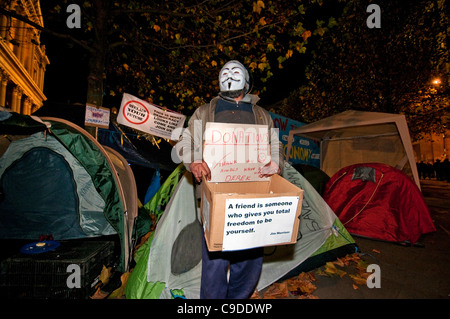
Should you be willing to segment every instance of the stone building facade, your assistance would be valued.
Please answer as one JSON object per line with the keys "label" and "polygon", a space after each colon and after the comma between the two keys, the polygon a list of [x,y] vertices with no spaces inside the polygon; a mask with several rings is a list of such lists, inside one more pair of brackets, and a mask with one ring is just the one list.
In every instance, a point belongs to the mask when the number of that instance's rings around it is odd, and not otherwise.
{"label": "stone building facade", "polygon": [[[31,114],[41,107],[46,98],[43,92],[45,70],[49,62],[44,45],[40,43],[40,35],[41,31],[29,24],[7,14],[0,14],[0,107],[4,107],[18,113],[27,115]],[[35,24],[43,27],[43,20],[39,0],[0,0],[0,4],[4,9],[8,11],[24,17]]]}

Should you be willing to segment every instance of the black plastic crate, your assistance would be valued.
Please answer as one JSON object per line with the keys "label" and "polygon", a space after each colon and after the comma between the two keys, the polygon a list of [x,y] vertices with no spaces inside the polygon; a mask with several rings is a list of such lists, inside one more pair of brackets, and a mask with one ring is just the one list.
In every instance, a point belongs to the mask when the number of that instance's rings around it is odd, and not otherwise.
{"label": "black plastic crate", "polygon": [[[79,241],[61,241],[61,245],[55,250],[35,255],[17,254],[0,262],[0,297],[36,299],[86,299],[91,295],[104,265],[109,267],[114,261],[114,241]],[[74,264],[79,266],[80,282],[80,288],[69,288],[67,283],[68,278],[75,273],[67,267]]]}

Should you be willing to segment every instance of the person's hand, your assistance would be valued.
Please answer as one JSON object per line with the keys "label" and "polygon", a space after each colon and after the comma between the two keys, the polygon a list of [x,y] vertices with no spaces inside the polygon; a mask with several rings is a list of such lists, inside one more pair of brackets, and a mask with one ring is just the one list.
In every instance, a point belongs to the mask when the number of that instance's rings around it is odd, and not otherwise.
{"label": "person's hand", "polygon": [[269,177],[275,174],[280,174],[281,172],[281,170],[276,162],[271,161],[263,167],[261,168],[261,172],[260,177]]}
{"label": "person's hand", "polygon": [[206,162],[202,161],[196,161],[190,164],[190,169],[196,180],[199,184],[202,180],[202,176],[205,176],[207,180],[211,180],[211,172]]}

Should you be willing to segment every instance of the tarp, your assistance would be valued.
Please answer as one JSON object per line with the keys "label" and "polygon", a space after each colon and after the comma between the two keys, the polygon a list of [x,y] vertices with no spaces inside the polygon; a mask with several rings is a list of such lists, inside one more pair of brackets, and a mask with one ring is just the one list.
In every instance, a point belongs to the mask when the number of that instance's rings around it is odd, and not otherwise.
{"label": "tarp", "polygon": [[337,215],[346,228],[351,234],[376,239],[397,242],[408,242],[414,245],[423,234],[435,231],[434,225],[422,194],[411,178],[399,170],[388,165],[379,163],[364,163],[347,166],[333,175],[327,184],[323,197],[324,199]]}
{"label": "tarp", "polygon": [[[170,172],[176,168],[176,164],[171,161],[170,162],[172,146],[167,141],[157,138],[154,143],[145,139],[144,137],[139,137],[137,133],[133,133],[128,129],[120,128],[114,123],[110,121],[109,129],[99,128],[97,138],[100,144],[105,145],[119,152],[129,163],[133,165],[156,170],[161,169]],[[156,145],[156,140],[160,140],[160,143]]]}
{"label": "tarp", "polygon": [[[173,255],[173,248],[184,229],[188,228],[192,231],[190,242],[185,242],[185,254],[201,251],[201,237],[194,232],[201,232],[201,228],[191,226],[199,220],[200,208],[195,199],[191,173],[185,173],[176,188],[152,236],[137,252],[138,259],[136,266],[130,276],[126,289],[126,297],[132,299],[161,298],[171,298],[181,295],[186,298],[191,299],[199,298],[201,273],[201,263],[200,259],[182,272],[176,272],[173,268],[183,268],[173,263],[184,263],[183,259]],[[298,239],[297,244],[266,248],[261,277],[256,289],[260,290],[289,274],[301,270],[305,261],[312,257],[343,248],[343,254],[355,251],[354,240],[341,224],[337,217],[309,182],[287,163],[282,176],[304,190],[304,194]]]}
{"label": "tarp", "polygon": [[288,141],[288,153],[295,135],[300,135],[320,142],[320,168],[330,176],[336,173],[339,169],[352,164],[372,162],[384,163],[402,170],[412,178],[420,190],[420,184],[409,132],[406,120],[404,115],[378,112],[369,112],[349,110],[303,126],[290,131]]}

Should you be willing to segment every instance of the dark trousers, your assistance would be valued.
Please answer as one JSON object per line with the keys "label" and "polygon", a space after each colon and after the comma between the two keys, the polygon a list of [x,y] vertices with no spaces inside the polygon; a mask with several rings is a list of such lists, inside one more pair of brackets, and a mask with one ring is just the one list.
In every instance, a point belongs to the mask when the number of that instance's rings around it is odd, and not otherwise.
{"label": "dark trousers", "polygon": [[[258,282],[261,272],[263,260],[263,248],[259,248],[228,252],[209,252],[203,236],[202,245],[202,272],[200,298],[205,299],[248,299],[253,293]],[[229,280],[228,277],[228,267],[229,269]]]}

